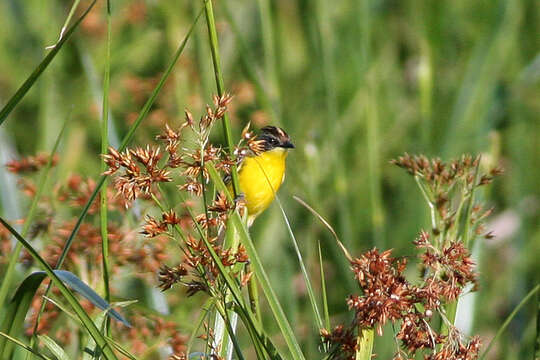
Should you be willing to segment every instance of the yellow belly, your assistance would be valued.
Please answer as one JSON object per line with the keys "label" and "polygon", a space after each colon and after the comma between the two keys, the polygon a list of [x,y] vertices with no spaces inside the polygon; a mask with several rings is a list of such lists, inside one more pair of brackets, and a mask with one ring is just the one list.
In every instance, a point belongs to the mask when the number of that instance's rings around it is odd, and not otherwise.
{"label": "yellow belly", "polygon": [[249,217],[253,219],[268,207],[274,199],[276,193],[284,180],[285,170],[285,161],[287,154],[287,149],[277,148],[270,151],[265,152],[255,157],[246,157],[243,161],[239,171],[239,183],[241,192],[244,194]]}

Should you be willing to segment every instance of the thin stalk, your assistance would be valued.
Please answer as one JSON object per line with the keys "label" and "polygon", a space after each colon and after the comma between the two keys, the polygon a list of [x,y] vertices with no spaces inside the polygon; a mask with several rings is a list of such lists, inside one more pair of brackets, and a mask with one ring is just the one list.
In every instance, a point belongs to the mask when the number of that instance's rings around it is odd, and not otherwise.
{"label": "thin stalk", "polygon": [[540,296],[536,294],[536,340],[534,344],[534,358],[535,360],[540,359]]}
{"label": "thin stalk", "polygon": [[[299,248],[298,243],[294,234],[291,228],[289,221],[281,203],[278,197],[276,195],[276,200],[279,206],[283,216],[296,253],[297,255],[306,286],[307,291],[315,318],[317,329],[318,331],[324,326],[322,318],[320,314],[312,285]],[[260,166],[261,169],[264,173],[264,169]]]}
{"label": "thin stalk", "polygon": [[[207,0],[205,3],[205,12],[208,31],[216,84],[218,94],[220,97],[225,94],[223,78],[220,65],[220,59],[218,39],[213,12],[212,0]],[[227,112],[222,119],[222,121],[224,136],[228,149],[229,155],[233,162],[231,169],[232,186],[235,198],[240,194],[240,190],[233,145],[231,127]],[[223,338],[218,338],[224,334],[217,334],[216,340],[219,342],[223,340]],[[225,298],[230,298],[230,293],[225,294]],[[222,315],[221,320],[225,321],[225,319]],[[237,240],[233,240],[233,242],[238,242]],[[230,334],[232,339],[233,334]],[[234,236],[237,237],[236,233]],[[218,321],[218,326],[220,321]]]}
{"label": "thin stalk", "polygon": [[34,70],[32,73],[19,88],[0,111],[0,126],[4,122],[11,112],[22,99],[34,84],[37,79],[41,76],[43,72],[51,62],[62,47],[64,43],[68,40],[83,20],[88,14],[95,4],[97,0],[93,0],[92,2],[85,11],[70,28],[66,31],[64,36],[60,39],[49,53]]}
{"label": "thin stalk", "polygon": [[[274,290],[271,285],[268,277],[257,252],[246,225],[238,213],[234,211],[231,215],[232,224],[240,231],[240,238],[242,243],[245,247],[256,275],[259,280],[264,293],[267,299],[272,312],[291,354],[292,359],[305,359],[297,340]],[[212,163],[207,163],[207,168],[211,177],[218,189],[228,194],[228,190]],[[208,243],[207,247],[210,253],[214,253],[212,248]],[[220,261],[216,264],[220,267]],[[226,196],[230,199],[230,194]]]}
{"label": "thin stalk", "polygon": [[372,356],[373,345],[374,337],[374,332],[372,328],[368,329],[360,329],[360,333],[358,337],[358,348],[355,359],[358,360],[371,360]]}
{"label": "thin stalk", "polygon": [[[259,300],[259,296],[258,285],[255,274],[252,275],[248,283],[248,294],[250,305],[252,312],[256,315],[257,319],[262,327],[262,317]],[[250,271],[249,263],[246,267],[246,272]]]}
{"label": "thin stalk", "polygon": [[51,280],[51,284],[54,284],[60,291],[74,311],[96,343],[101,349],[103,354],[106,359],[117,359],[112,349],[92,320],[85,311],[72,293],[54,272],[54,271],[32,246],[14,229],[0,216],[0,223],[18,239],[23,245],[34,259],[47,274]]}
{"label": "thin stalk", "polygon": [[[428,191],[419,176],[414,176],[414,178],[422,194],[430,209],[431,221],[432,230],[434,230],[438,229],[437,216],[435,205],[430,196],[428,193]],[[442,238],[436,240],[436,245],[440,245],[444,242]]]}
{"label": "thin stalk", "polygon": [[231,319],[229,318],[228,311],[218,302],[216,302],[216,310],[217,308],[219,314],[222,318],[224,321],[225,326],[227,327],[227,331],[231,340],[233,345],[233,349],[234,349],[238,357],[238,359],[244,360],[244,358],[239,345],[237,339],[235,335],[235,330],[231,325]]}
{"label": "thin stalk", "polygon": [[[107,32],[104,79],[103,84],[103,99],[102,112],[101,135],[101,153],[106,155],[109,144],[108,135],[108,130],[109,96],[110,74],[110,59],[111,37],[111,5],[109,0],[106,1]],[[105,300],[110,303],[109,267],[109,246],[108,231],[107,227],[108,223],[107,185],[107,179],[101,189],[100,221],[102,244],[102,255],[103,277]],[[103,158],[100,166],[102,173],[107,170],[107,166]],[[106,320],[106,335],[109,335],[109,327],[110,319]]]}
{"label": "thin stalk", "polygon": [[[123,152],[132,139],[135,132],[142,122],[146,117],[169,76],[183,51],[201,15],[203,10],[201,9],[175,53],[169,64],[149,98],[141,110],[137,118],[124,137],[118,151]],[[81,226],[91,206],[101,189],[109,175],[102,175],[84,207],[72,231],[65,244],[61,254],[54,269],[59,269],[62,265]],[[36,318],[35,329],[45,308],[45,302],[42,301],[40,310]],[[45,292],[44,296],[48,296],[52,283],[50,283]],[[65,40],[64,37],[59,43]]]}
{"label": "thin stalk", "polygon": [[[215,251],[212,245],[206,237],[204,231],[196,220],[192,209],[187,206],[187,210],[194,223],[196,229],[204,243],[209,253],[219,270],[227,287],[230,291],[238,308],[238,313],[242,319],[245,319],[244,323],[249,331],[253,331],[254,337],[271,357],[281,359],[281,357],[269,339],[261,331],[261,326],[254,317],[254,315],[246,305],[242,296],[242,293],[236,282],[232,279],[222,263],[220,258]],[[230,200],[231,196],[214,166],[207,162],[207,168],[213,181],[219,183],[220,190],[224,191]],[[232,219],[236,220],[234,226],[239,224],[244,225],[238,213],[234,211]],[[185,197],[180,192],[180,198],[182,202],[186,201]],[[241,235],[247,234],[242,232]]]}
{"label": "thin stalk", "polygon": [[[220,2],[220,4],[226,19],[228,22],[235,37],[236,42],[239,49],[239,55],[241,63],[244,69],[245,74],[248,80],[252,82],[255,88],[255,93],[257,101],[259,104],[270,116],[272,123],[281,124],[281,119],[279,115],[279,111],[275,108],[279,107],[273,104],[279,102],[275,99],[271,99],[267,93],[257,73],[257,70],[252,57],[249,54],[249,50],[245,40],[230,10],[228,2]],[[276,97],[280,98],[277,94]]]}
{"label": "thin stalk", "polygon": [[57,42],[53,45],[46,47],[46,49],[50,49],[55,47],[60,40],[62,39],[65,32],[69,23],[75,12],[80,2],[80,0],[75,0],[61,29],[61,31]]}
{"label": "thin stalk", "polygon": [[521,301],[505,320],[501,326],[498,330],[496,334],[490,342],[486,349],[479,359],[479,360],[483,360],[488,354],[492,347],[501,336],[504,332],[512,320],[523,306],[540,290],[540,285],[536,285]]}
{"label": "thin stalk", "polygon": [[325,323],[324,324],[326,329],[330,330],[330,323],[328,306],[328,302],[326,289],[325,276],[322,257],[321,247],[320,240],[318,243],[318,250],[320,269],[321,283],[321,287],[323,303],[324,319]]}
{"label": "thin stalk", "polygon": [[[52,164],[53,157],[57,150],[69,120],[69,114],[68,118],[65,122],[57,138],[47,163],[40,176],[38,181],[37,190],[32,200],[29,211],[24,223],[21,233],[24,238],[27,235],[36,212],[37,204],[40,199],[45,187]],[[9,291],[14,275],[15,266],[19,258],[20,253],[22,249],[22,244],[18,242],[15,247],[12,253],[5,273],[2,282],[0,289],[0,308],[3,307]]]}
{"label": "thin stalk", "polygon": [[12,337],[7,334],[0,332],[0,336],[5,337],[8,341],[12,342],[22,348],[26,350],[27,352],[32,354],[44,360],[52,360],[39,352],[37,351],[36,351],[29,346],[25,344],[17,339]]}
{"label": "thin stalk", "polygon": [[203,306],[201,312],[188,341],[186,350],[186,354],[190,355],[191,349],[196,338],[199,330],[203,324],[206,317],[208,316],[209,310],[213,305],[215,301],[215,299],[213,298],[209,298],[205,304]]}
{"label": "thin stalk", "polygon": [[384,229],[385,222],[382,195],[382,185],[380,163],[380,153],[381,149],[379,143],[379,118],[376,103],[376,88],[373,81],[371,75],[366,84],[367,88],[366,96],[368,100],[365,108],[367,140],[367,151],[369,175],[370,200],[371,208],[371,217],[373,229],[373,236],[375,240],[375,244],[381,248],[385,248]]}
{"label": "thin stalk", "polygon": [[477,165],[475,171],[473,182],[466,209],[466,216],[463,224],[460,224],[460,230],[463,225],[463,230],[461,235],[464,246],[472,250],[473,243],[469,244],[470,240],[470,228],[471,222],[472,210],[474,206],[475,192],[479,179],[479,170],[480,166],[481,158],[482,157],[478,156],[477,161]]}
{"label": "thin stalk", "polygon": [[[205,12],[208,31],[213,64],[217,90],[219,96],[224,95],[224,84],[220,64],[220,60],[218,40],[212,4],[211,0],[204,1],[205,7]],[[231,169],[232,185],[235,199],[240,194],[240,190],[237,169],[235,161],[233,141],[232,140],[232,133],[229,118],[226,112],[222,120],[225,141],[228,148],[229,155],[233,161],[233,165]]]}
{"label": "thin stalk", "polygon": [[[206,190],[206,180],[204,175],[204,171],[201,171],[200,176],[200,181],[202,188],[202,192],[204,211],[207,220],[209,219],[208,204],[208,200]],[[200,167],[204,169],[205,157],[205,150],[206,142],[201,142],[199,152],[200,150]],[[210,227],[207,227],[207,236],[210,237]],[[208,137],[207,140],[205,141],[208,141]]]}
{"label": "thin stalk", "polygon": [[273,99],[280,99],[279,89],[280,89],[278,81],[277,70],[277,65],[275,53],[275,42],[273,29],[272,8],[272,1],[268,0],[257,0],[258,4],[261,23],[261,28],[264,57],[264,64],[266,77],[270,86],[270,92]]}
{"label": "thin stalk", "polygon": [[[462,219],[456,218],[459,223],[459,228],[457,238],[461,240],[466,248],[471,245],[469,240],[470,236],[470,227],[472,211],[474,204],[474,196],[479,174],[480,158],[477,158],[478,162],[475,173],[472,186],[469,194],[466,195],[462,201],[462,203],[466,202],[464,210],[465,212]],[[445,306],[445,315],[449,323],[453,325],[455,322],[459,300],[459,298],[453,302]],[[447,335],[449,330],[447,322],[443,321],[441,324],[441,332],[443,335]],[[441,247],[445,244],[443,243]],[[470,249],[472,252],[472,247]]]}
{"label": "thin stalk", "polygon": [[[229,347],[232,346],[231,340],[227,342],[227,336],[225,332],[225,325],[231,325],[229,324],[224,324],[224,321],[228,321],[222,316],[216,315],[215,322],[215,335],[214,339],[215,341],[214,348],[221,348],[222,355],[227,359],[226,354],[232,354]],[[238,251],[239,239],[238,231],[230,221],[225,228],[225,235],[223,246],[226,249],[230,249],[232,254],[234,254]],[[225,291],[224,296],[224,302],[227,303],[231,302],[232,298],[229,291]],[[233,319],[237,322],[237,315],[233,314]],[[232,325],[233,329],[234,329],[236,325]],[[250,303],[251,305],[251,298]]]}
{"label": "thin stalk", "polygon": [[[266,348],[262,346],[264,345],[258,340],[258,335],[253,328],[249,327],[247,327],[248,333],[252,341],[255,353],[257,354],[257,359],[265,359],[265,353],[266,353],[271,356],[272,360],[273,359],[277,358],[274,356],[272,358],[272,354],[266,351]],[[237,312],[237,313],[244,323],[247,323],[248,320],[242,312]],[[279,355],[277,359],[280,359]]]}

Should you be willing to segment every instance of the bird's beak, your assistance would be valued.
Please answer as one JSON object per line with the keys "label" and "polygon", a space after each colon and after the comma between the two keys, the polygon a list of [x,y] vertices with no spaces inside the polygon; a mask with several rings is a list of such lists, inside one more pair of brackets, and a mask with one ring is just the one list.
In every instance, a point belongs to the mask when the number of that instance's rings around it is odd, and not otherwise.
{"label": "bird's beak", "polygon": [[287,141],[285,142],[280,146],[283,148],[288,148],[292,149],[296,147],[294,145],[291,141]]}

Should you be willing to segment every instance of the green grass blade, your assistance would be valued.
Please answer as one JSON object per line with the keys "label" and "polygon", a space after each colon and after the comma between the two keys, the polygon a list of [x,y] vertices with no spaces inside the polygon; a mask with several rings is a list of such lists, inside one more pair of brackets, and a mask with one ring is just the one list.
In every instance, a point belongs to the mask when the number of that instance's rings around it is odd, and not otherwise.
{"label": "green grass blade", "polygon": [[[101,129],[101,153],[106,154],[109,144],[109,139],[108,132],[109,120],[108,116],[109,112],[110,62],[111,44],[111,5],[109,0],[106,1],[107,33],[105,63],[103,86],[102,118]],[[102,241],[102,273],[105,299],[110,303],[109,266],[109,250],[108,225],[107,183],[107,180],[105,180],[101,190],[100,217],[100,229]],[[104,159],[101,160],[101,169],[102,173],[106,171],[107,167]],[[109,335],[109,323],[107,319],[106,334]]]}
{"label": "green grass blade", "polygon": [[52,360],[44,355],[43,356],[40,352],[36,351],[29,346],[18,340],[0,331],[0,337],[4,338],[16,345],[26,350],[26,351],[35,355],[39,358],[45,360]]}
{"label": "green grass blade", "polygon": [[[97,345],[94,340],[90,337],[84,346],[84,354],[81,360],[99,360],[99,355],[101,352],[100,348]],[[105,317],[106,312],[102,312],[93,320],[96,327],[104,332],[103,326],[105,322],[106,316]]]}
{"label": "green grass blade", "polygon": [[536,318],[536,338],[534,352],[534,359],[536,359],[540,358],[540,296],[538,295],[537,294],[536,307],[536,313],[537,311]]}
{"label": "green grass blade", "polygon": [[[132,139],[135,132],[144,118],[146,117],[170,74],[183,51],[192,32],[202,13],[202,10],[192,24],[188,32],[184,38],[160,80],[158,84],[154,89],[150,97],[143,107],[136,120],[123,139],[118,151],[124,151]],[[88,211],[105,182],[107,176],[103,175],[98,181],[94,190],[84,207],[76,223],[74,228],[67,241],[58,260],[55,269],[61,267],[74,239],[77,234]]]}
{"label": "green grass blade", "polygon": [[[317,331],[324,327],[322,319],[317,303],[315,295],[312,284],[305,266],[302,255],[299,248],[298,243],[290,225],[290,223],[283,207],[279,199],[276,194],[276,198],[275,198],[283,216],[288,231],[291,239],[300,265],[305,284],[307,289],[308,295],[312,308],[313,313],[316,321]],[[260,168],[264,171],[262,167]]]}
{"label": "green grass blade", "polygon": [[93,0],[92,2],[85,11],[70,28],[66,31],[64,36],[61,38],[50,52],[34,70],[21,86],[0,111],[0,127],[8,116],[30,89],[41,75],[60,50],[64,44],[70,37],[94,6],[97,0]]}
{"label": "green grass blade", "polygon": [[[32,202],[21,233],[24,238],[27,235],[33,220],[37,207],[38,202],[41,198],[47,181],[49,177],[49,173],[52,166],[52,162],[54,155],[57,151],[60,142],[67,126],[70,116],[68,118],[65,122],[59,134],[58,135],[46,165],[39,178],[36,192],[32,199]],[[5,302],[15,274],[15,266],[19,258],[20,253],[22,249],[22,243],[17,243],[10,257],[9,261],[0,289],[0,309]]]}
{"label": "green grass blade", "polygon": [[198,332],[202,326],[206,317],[208,316],[209,310],[213,305],[215,299],[211,298],[206,301],[206,302],[201,309],[201,313],[199,315],[198,319],[195,323],[195,325],[189,339],[187,343],[186,353],[189,354],[193,345],[194,342],[197,337]]}
{"label": "green grass blade", "polygon": [[107,301],[100,297],[97,293],[81,280],[74,274],[68,271],[62,270],[54,270],[54,272],[62,281],[68,285],[75,291],[84,297],[101,310],[105,310],[109,316],[115,319],[123,324],[128,327],[132,327],[131,326],[128,321],[115,310],[111,308],[111,305]]}
{"label": "green grass blade", "polygon": [[38,339],[44,343],[45,345],[53,354],[58,360],[70,360],[69,356],[67,354],[62,347],[58,345],[55,341],[46,335],[38,335]]}
{"label": "green grass blade", "polygon": [[[204,0],[205,8],[205,12],[208,31],[215,78],[218,95],[221,96],[225,93],[223,79],[220,66],[220,58],[218,40],[216,27],[213,13],[212,0]],[[233,161],[233,164],[231,168],[231,176],[234,195],[237,196],[240,192],[237,169],[235,159],[231,128],[227,113],[226,112],[222,120],[224,136],[228,149],[229,155]]]}
{"label": "green grass blade", "polygon": [[540,290],[540,285],[535,286],[521,301],[505,320],[501,326],[498,330],[496,334],[490,342],[483,354],[480,356],[479,360],[483,360],[487,355],[493,346],[501,336],[504,332],[512,320],[523,306]]}
{"label": "green grass blade", "polygon": [[54,271],[47,263],[29,243],[14,229],[2,218],[0,216],[0,223],[10,232],[15,236],[17,240],[23,244],[23,245],[34,259],[51,279],[52,283],[57,286],[64,297],[68,302],[91,336],[102,349],[105,359],[117,359],[114,353],[99,330],[88,315],[84,310],[81,305],[70,290],[66,286],[63,282],[54,272]]}
{"label": "green grass blade", "polygon": [[[28,311],[31,301],[40,285],[45,277],[45,273],[33,273],[24,279],[23,281],[17,289],[12,299],[5,309],[5,317],[0,327],[0,331],[10,336],[17,337],[24,327],[24,320]],[[12,354],[14,343],[7,343],[7,338],[3,337],[0,340],[0,359],[10,359]]]}
{"label": "green grass blade", "polygon": [[[190,207],[185,207],[189,215],[192,219],[199,234],[210,254],[231,293],[232,297],[236,303],[238,313],[241,319],[245,320],[244,323],[250,333],[255,334],[252,338],[260,344],[273,359],[281,359],[281,356],[269,338],[265,334],[261,332],[261,326],[256,319],[254,315],[246,304],[241,291],[237,284],[231,277],[222,263],[221,260],[206,237],[206,233],[195,219],[195,215]],[[207,162],[207,168],[213,181],[216,175],[222,185],[225,186],[213,164]],[[228,199],[232,199],[231,195],[225,187],[225,193]],[[185,204],[186,200],[181,193],[180,196],[181,201]],[[232,226],[236,226],[235,222]]]}
{"label": "green grass blade", "polygon": [[320,221],[331,233],[333,235],[336,242],[342,251],[349,262],[352,261],[352,258],[348,251],[340,240],[337,234],[330,224],[314,209],[304,201],[300,198],[296,196],[293,196],[293,198],[308,210],[316,217],[320,220]]}
{"label": "green grass blade", "polygon": [[60,302],[52,298],[48,297],[44,297],[44,299],[52,304],[58,308],[64,315],[68,316],[71,320],[80,325],[82,325],[82,324],[76,314],[75,314]]}
{"label": "green grass blade", "polygon": [[[235,37],[236,42],[239,49],[239,56],[247,78],[253,83],[257,100],[262,108],[266,110],[272,119],[271,122],[277,125],[281,124],[281,119],[273,105],[274,101],[269,97],[262,83],[257,74],[257,70],[252,59],[249,55],[248,47],[236,22],[230,10],[228,2],[220,2],[221,7]],[[275,89],[278,89],[277,84]]]}
{"label": "green grass blade", "polygon": [[106,337],[107,341],[120,353],[126,357],[132,360],[137,360],[137,357],[136,357],[123,347],[117,342],[113,339],[109,337]]}
{"label": "green grass blade", "polygon": [[[249,235],[249,233],[238,212],[234,212],[231,216],[232,223],[239,231],[241,242],[245,247],[247,251],[255,274],[261,285],[271,309],[289,349],[293,359],[304,359],[298,342],[273,289],[254,245]],[[211,178],[219,190],[228,193],[226,186],[212,163],[207,163],[207,168]],[[228,197],[230,200],[230,193]]]}
{"label": "green grass blade", "polygon": [[254,244],[250,237],[245,225],[237,212],[232,213],[232,220],[234,225],[241,230],[240,233],[241,241],[244,245],[247,251],[256,276],[260,283],[275,318],[290,351],[293,359],[304,359],[298,342],[275,293],[271,285],[267,274],[258,255]]}
{"label": "green grass blade", "polygon": [[80,0],[75,0],[62,27],[60,33],[58,41],[54,45],[46,47],[46,49],[54,48],[57,44],[63,37],[68,25],[72,18],[80,2]]}
{"label": "green grass blade", "polygon": [[324,271],[322,255],[320,241],[318,243],[318,250],[320,269],[321,282],[321,286],[323,305],[324,319],[325,323],[325,327],[328,331],[330,328],[330,322],[328,306],[328,300],[326,290],[325,274]]}
{"label": "green grass blade", "polygon": [[374,333],[373,329],[361,329],[358,338],[358,349],[356,355],[356,360],[372,360],[372,354],[374,337]]}

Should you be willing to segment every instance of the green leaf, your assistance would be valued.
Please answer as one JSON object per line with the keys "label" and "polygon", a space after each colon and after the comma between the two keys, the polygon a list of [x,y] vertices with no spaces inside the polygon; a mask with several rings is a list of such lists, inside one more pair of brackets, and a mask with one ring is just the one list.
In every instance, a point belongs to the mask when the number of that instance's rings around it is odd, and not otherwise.
{"label": "green leaf", "polygon": [[4,122],[7,117],[12,111],[33,85],[57,54],[67,40],[71,37],[73,33],[94,6],[97,0],[93,0],[84,13],[79,18],[65,33],[62,38],[58,41],[54,47],[34,70],[21,86],[0,111],[0,125]]}
{"label": "green leaf", "polygon": [[[280,359],[282,358],[268,337],[261,331],[261,327],[254,315],[246,304],[242,296],[242,293],[236,282],[232,279],[222,263],[220,258],[216,253],[199,224],[195,219],[195,216],[191,208],[187,207],[186,209],[193,220],[197,230],[206,246],[210,255],[211,256],[231,293],[237,306],[236,310],[243,321],[254,342],[255,346],[261,345],[270,356],[273,359]],[[184,203],[186,201],[180,193],[180,197]],[[209,169],[212,168],[217,175],[217,172],[212,165]],[[226,193],[229,198],[230,194],[227,189]],[[219,180],[222,181],[218,174]]]}
{"label": "green leaf", "polygon": [[[169,76],[183,51],[187,43],[187,41],[191,35],[199,19],[202,14],[202,10],[193,22],[188,32],[182,41],[157,85],[154,89],[150,97],[141,110],[137,118],[123,139],[118,151],[120,152],[126,149],[127,146],[133,138],[135,132],[141,123],[146,117]],[[78,232],[83,221],[94,200],[104,184],[107,177],[106,174],[99,179],[93,192],[90,196],[81,213],[77,221],[73,230],[65,244],[57,264],[56,268],[60,267],[65,259],[73,241]]]}
{"label": "green leaf", "polygon": [[321,285],[323,304],[325,327],[328,331],[330,328],[330,322],[328,306],[328,301],[326,289],[325,277],[321,248],[320,240],[318,243],[318,250],[320,270],[321,281]]}
{"label": "green leaf", "polygon": [[64,297],[68,302],[96,343],[102,348],[104,358],[110,360],[108,359],[116,360],[117,358],[112,349],[107,342],[103,335],[95,325],[71,291],[66,286],[61,279],[57,276],[52,268],[48,264],[27,241],[0,216],[0,223],[10,232],[15,236],[18,241],[22,243],[27,250],[37,263],[41,266],[52,281],[58,288]]}
{"label": "green leaf", "polygon": [[53,354],[58,360],[70,360],[69,356],[66,353],[62,347],[58,345],[55,341],[46,335],[38,335],[39,340],[43,342],[45,345]]}
{"label": "green leaf", "polygon": [[[84,348],[84,352],[82,360],[86,360],[99,359],[100,350],[93,339],[89,338]],[[105,311],[101,313],[94,319],[94,323],[97,328],[102,329],[106,313]]]}
{"label": "green leaf", "polygon": [[[12,337],[16,337],[22,330],[24,326],[24,320],[28,311],[31,301],[35,294],[39,286],[45,277],[45,273],[40,272],[38,273],[34,273],[25,278],[21,284],[17,289],[14,296],[7,306],[5,313],[6,315],[0,327],[0,331]],[[14,343],[8,341],[7,337],[0,337],[0,359],[10,359],[13,351]]]}
{"label": "green leaf", "polygon": [[[270,283],[268,276],[265,271],[249,233],[239,214],[236,211],[231,214],[231,222],[239,231],[241,242],[245,247],[247,251],[256,276],[259,281],[264,292],[273,314],[290,351],[293,359],[305,359],[302,353],[298,342],[273,289]],[[229,200],[231,197],[229,192],[221,177],[211,162],[207,162],[206,165],[212,180],[216,185],[219,190],[224,191]]]}
{"label": "green leaf", "polygon": [[72,289],[80,294],[101,310],[105,310],[109,316],[115,319],[123,324],[128,327],[131,327],[130,323],[115,310],[111,308],[111,305],[101,297],[92,289],[74,274],[68,271],[62,270],[55,270],[54,272],[61,280],[72,288]]}
{"label": "green leaf", "polygon": [[[182,41],[164,73],[161,78],[158,84],[154,89],[150,97],[143,107],[137,118],[123,139],[118,151],[120,152],[124,150],[130,142],[133,137],[136,130],[147,115],[170,74],[183,51],[187,43],[187,41],[191,35],[202,13],[202,8],[199,14],[193,22],[188,32]],[[91,206],[104,184],[107,178],[107,175],[103,175],[97,182],[96,186],[89,198],[77,220],[77,221],[62,250],[61,254],[55,267],[57,269],[61,267],[78,232]],[[45,292],[45,296],[49,295],[50,285]],[[42,305],[39,314],[44,310],[44,305]]]}
{"label": "green leaf", "polygon": [[[294,247],[303,276],[307,291],[315,318],[317,329],[318,330],[324,327],[323,322],[317,303],[315,295],[311,281],[303,260],[298,243],[290,225],[290,223],[281,202],[275,193],[275,198],[283,216],[288,231]],[[261,169],[264,174],[264,170],[261,165]],[[267,178],[268,182],[270,180]]]}
{"label": "green leaf", "polygon": [[0,337],[7,339],[7,340],[16,345],[26,350],[26,351],[35,355],[41,359],[46,360],[52,360],[46,356],[41,354],[37,351],[33,349],[29,346],[20,341],[15,338],[8,335],[3,332],[0,331]]}
{"label": "green leaf", "polygon": [[[48,275],[44,272],[39,272],[31,273],[21,284],[18,288],[13,298],[10,302],[6,310],[7,315],[0,328],[0,331],[14,337],[23,329],[24,324],[24,320],[28,311],[31,301],[44,278]],[[97,307],[104,311],[110,316],[127,326],[131,327],[128,321],[124,318],[115,310],[102,298],[98,294],[71,272],[62,270],[55,270],[54,273],[65,283],[92,303]],[[2,359],[11,357],[14,344],[7,342],[7,338],[3,337],[0,340],[0,354]],[[127,305],[133,302],[123,302],[122,305]]]}
{"label": "green leaf", "polygon": [[[40,200],[46,185],[52,165],[54,154],[56,153],[70,118],[70,115],[69,115],[57,137],[54,145],[46,165],[40,175],[37,186],[37,190],[34,196],[33,196],[31,205],[25,220],[21,234],[24,238],[26,236],[32,224],[37,208],[38,201]],[[0,286],[0,308],[4,304],[11,286],[11,284],[15,275],[15,267],[20,255],[22,248],[22,243],[17,243],[10,257],[4,277]]]}
{"label": "green leaf", "polygon": [[479,359],[482,360],[487,356],[492,347],[498,340],[504,332],[512,320],[523,306],[540,290],[540,285],[536,285],[521,301],[514,309],[506,319],[500,327],[497,332],[488,345],[484,352]]}
{"label": "green leaf", "polygon": [[369,329],[361,329],[358,338],[358,348],[355,359],[358,360],[371,360],[372,356],[373,345],[374,337],[374,332],[371,328]]}
{"label": "green leaf", "polygon": [[106,337],[110,344],[112,344],[115,348],[118,351],[123,355],[132,360],[137,360],[137,358],[124,348],[117,342],[113,339],[109,337]]}

